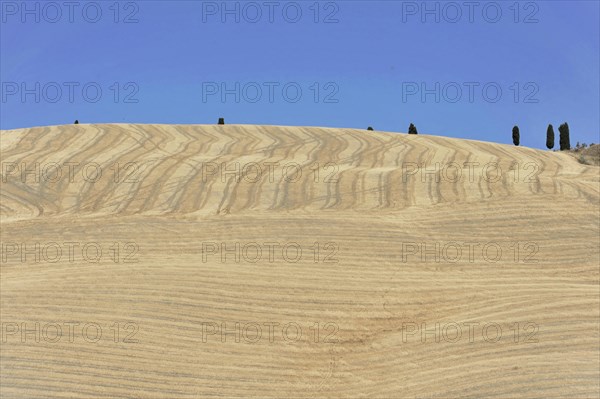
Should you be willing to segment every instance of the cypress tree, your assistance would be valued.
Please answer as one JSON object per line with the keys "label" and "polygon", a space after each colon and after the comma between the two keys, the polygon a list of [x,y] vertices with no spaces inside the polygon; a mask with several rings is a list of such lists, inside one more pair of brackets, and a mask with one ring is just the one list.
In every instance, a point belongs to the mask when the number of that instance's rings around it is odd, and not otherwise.
{"label": "cypress tree", "polygon": [[559,127],[559,147],[560,151],[563,151],[565,148],[564,126],[562,123]]}
{"label": "cypress tree", "polygon": [[559,126],[559,135],[560,133],[559,139],[560,149],[561,151],[566,150],[570,150],[570,138],[569,127],[567,123],[565,122]]}
{"label": "cypress tree", "polygon": [[408,130],[408,134],[418,134],[418,132],[416,126],[412,123],[411,123]]}
{"label": "cypress tree", "polygon": [[219,118],[218,124],[220,125],[224,125],[225,123],[225,122],[224,118]]}
{"label": "cypress tree", "polygon": [[513,142],[515,146],[519,146],[520,140],[520,134],[518,126],[514,126],[512,130],[512,136]]}
{"label": "cypress tree", "polygon": [[79,124],[79,121],[77,120],[75,120],[74,124]]}
{"label": "cypress tree", "polygon": [[553,149],[555,144],[555,137],[553,128],[552,124],[549,124],[547,130],[547,132],[546,145],[548,149]]}

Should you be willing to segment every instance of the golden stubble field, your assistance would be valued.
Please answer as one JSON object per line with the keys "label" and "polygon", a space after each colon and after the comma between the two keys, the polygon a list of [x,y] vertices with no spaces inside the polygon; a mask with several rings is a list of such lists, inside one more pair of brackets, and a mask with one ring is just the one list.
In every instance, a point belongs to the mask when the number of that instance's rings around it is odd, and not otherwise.
{"label": "golden stubble field", "polygon": [[476,141],[341,129],[245,126],[73,125],[0,132],[2,176],[0,191],[1,242],[0,301],[2,336],[0,355],[0,397],[5,398],[192,398],[201,397],[314,398],[410,398],[414,397],[595,398],[600,394],[599,301],[600,168],[580,164],[570,155]]}

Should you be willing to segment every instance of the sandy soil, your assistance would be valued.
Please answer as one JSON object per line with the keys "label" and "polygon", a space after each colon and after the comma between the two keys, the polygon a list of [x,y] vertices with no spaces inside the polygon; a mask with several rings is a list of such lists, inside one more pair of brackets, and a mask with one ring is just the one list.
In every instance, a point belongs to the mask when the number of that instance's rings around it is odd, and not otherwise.
{"label": "sandy soil", "polygon": [[600,352],[599,348],[600,168],[579,163],[571,155],[475,141],[343,129],[243,126],[76,125],[1,131],[0,223],[1,228],[0,301],[2,336],[0,351],[0,396],[8,398],[192,398],[199,397],[322,398],[498,397],[591,398],[600,396]]}

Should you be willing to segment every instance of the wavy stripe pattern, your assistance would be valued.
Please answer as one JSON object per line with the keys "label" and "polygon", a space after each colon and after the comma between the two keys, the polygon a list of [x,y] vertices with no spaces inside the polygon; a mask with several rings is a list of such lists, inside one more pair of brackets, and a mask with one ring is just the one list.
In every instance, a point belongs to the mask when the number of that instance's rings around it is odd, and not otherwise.
{"label": "wavy stripe pattern", "polygon": [[[0,350],[0,396],[10,398],[196,398],[201,397],[314,398],[409,398],[413,397],[590,398],[600,395],[599,308],[600,168],[579,164],[569,155],[474,141],[343,129],[247,126],[75,125],[1,131],[0,238],[2,242],[0,292],[2,335]],[[52,343],[57,323],[63,327],[61,338]],[[79,323],[70,339],[66,323]],[[96,342],[95,325],[103,330]],[[256,325],[261,326],[261,337],[256,339]],[[75,246],[70,259],[67,242]],[[56,260],[56,246],[63,254]]]}

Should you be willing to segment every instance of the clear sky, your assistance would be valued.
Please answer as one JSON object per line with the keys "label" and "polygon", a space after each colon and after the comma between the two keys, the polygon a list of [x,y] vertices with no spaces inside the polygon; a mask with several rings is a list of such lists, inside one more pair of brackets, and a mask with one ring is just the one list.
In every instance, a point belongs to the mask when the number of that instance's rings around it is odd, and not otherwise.
{"label": "clear sky", "polygon": [[600,142],[600,9],[598,1],[424,1],[216,1],[0,1],[1,129],[74,123],[124,123],[211,124],[224,116],[229,124],[253,124],[345,127],[405,132],[412,121],[420,133],[510,143],[514,124],[520,127],[522,145],[544,149],[547,124],[570,123],[571,142]]}

